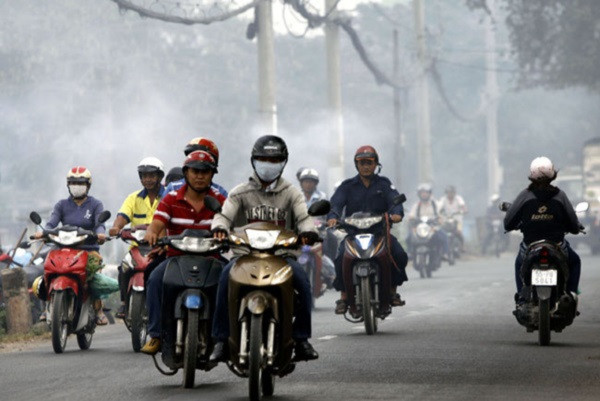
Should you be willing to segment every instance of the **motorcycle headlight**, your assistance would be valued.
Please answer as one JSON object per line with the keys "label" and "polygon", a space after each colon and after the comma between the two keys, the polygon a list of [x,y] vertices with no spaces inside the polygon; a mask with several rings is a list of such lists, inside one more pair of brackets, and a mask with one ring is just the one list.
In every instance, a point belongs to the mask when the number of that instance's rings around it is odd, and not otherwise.
{"label": "motorcycle headlight", "polygon": [[345,221],[346,223],[355,227],[359,229],[366,229],[382,221],[382,216],[376,216],[372,217],[350,218],[346,218]]}
{"label": "motorcycle headlight", "polygon": [[218,249],[219,243],[215,239],[211,238],[185,237],[181,238],[183,239],[171,240],[170,245],[177,249],[185,252],[198,253],[205,253],[214,250]]}
{"label": "motorcycle headlight", "polygon": [[76,231],[58,231],[58,235],[52,234],[49,235],[49,238],[53,241],[62,245],[67,245],[65,246],[76,244],[85,240],[89,235],[78,235]]}
{"label": "motorcycle headlight", "polygon": [[416,229],[416,235],[423,238],[428,236],[429,235],[431,231],[431,227],[427,224],[419,224]]}
{"label": "motorcycle headlight", "polygon": [[263,250],[273,248],[280,233],[280,230],[264,230],[246,229],[246,234],[248,238],[249,244],[251,247],[259,250]]}
{"label": "motorcycle headlight", "polygon": [[360,248],[364,251],[368,249],[371,245],[373,241],[374,235],[370,234],[363,234],[361,235],[357,235],[355,238],[356,242]]}

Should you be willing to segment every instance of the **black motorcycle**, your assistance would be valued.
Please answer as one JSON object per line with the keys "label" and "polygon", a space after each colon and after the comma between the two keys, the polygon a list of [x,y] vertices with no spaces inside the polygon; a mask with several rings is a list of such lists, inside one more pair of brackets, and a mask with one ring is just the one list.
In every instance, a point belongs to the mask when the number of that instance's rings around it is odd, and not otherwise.
{"label": "black motorcycle", "polygon": [[435,244],[434,237],[436,231],[440,229],[438,219],[432,219],[424,216],[412,222],[411,254],[412,256],[414,269],[418,271],[421,278],[430,278],[433,271],[437,270],[441,265],[442,257],[442,251],[439,245]]}

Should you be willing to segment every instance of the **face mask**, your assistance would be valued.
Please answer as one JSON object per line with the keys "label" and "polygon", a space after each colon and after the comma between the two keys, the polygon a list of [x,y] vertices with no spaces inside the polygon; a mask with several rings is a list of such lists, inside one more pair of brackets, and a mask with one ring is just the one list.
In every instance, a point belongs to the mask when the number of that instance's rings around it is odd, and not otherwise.
{"label": "face mask", "polygon": [[279,177],[282,172],[285,165],[285,161],[278,163],[273,163],[262,161],[254,160],[253,163],[254,168],[257,175],[262,181],[266,183],[270,183]]}
{"label": "face mask", "polygon": [[68,188],[71,195],[76,199],[81,198],[85,196],[87,192],[87,186],[85,185],[68,185]]}

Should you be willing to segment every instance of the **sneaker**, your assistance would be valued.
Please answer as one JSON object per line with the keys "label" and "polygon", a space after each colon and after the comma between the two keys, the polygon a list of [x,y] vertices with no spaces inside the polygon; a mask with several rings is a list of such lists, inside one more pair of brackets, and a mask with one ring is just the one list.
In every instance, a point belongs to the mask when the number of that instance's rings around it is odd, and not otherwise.
{"label": "sneaker", "polygon": [[303,340],[296,343],[295,350],[294,360],[299,361],[306,361],[318,359],[318,354],[307,340]]}
{"label": "sneaker", "polygon": [[150,355],[155,355],[160,349],[161,342],[159,338],[150,338],[150,340],[142,347],[140,351],[143,353]]}
{"label": "sneaker", "polygon": [[208,360],[212,363],[224,362],[226,360],[225,343],[226,342],[220,341],[215,343],[213,350]]}
{"label": "sneaker", "polygon": [[345,300],[339,299],[341,300],[337,300],[336,303],[335,314],[345,314],[348,308],[348,306]]}

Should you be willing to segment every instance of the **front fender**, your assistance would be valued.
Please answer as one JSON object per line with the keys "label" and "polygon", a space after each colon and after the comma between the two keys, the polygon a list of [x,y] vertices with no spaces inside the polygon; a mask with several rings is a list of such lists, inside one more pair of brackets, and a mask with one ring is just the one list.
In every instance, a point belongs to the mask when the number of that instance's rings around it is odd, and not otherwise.
{"label": "front fender", "polygon": [[136,271],[132,276],[129,281],[128,287],[128,291],[129,293],[132,289],[135,291],[144,291],[145,286],[144,279],[144,272],[142,271]]}
{"label": "front fender", "polygon": [[51,281],[48,291],[48,295],[54,291],[62,291],[70,289],[77,295],[79,295],[79,284],[76,279],[68,276],[59,276]]}
{"label": "front fender", "polygon": [[551,298],[553,286],[536,286],[535,289],[539,300],[547,300]]}

